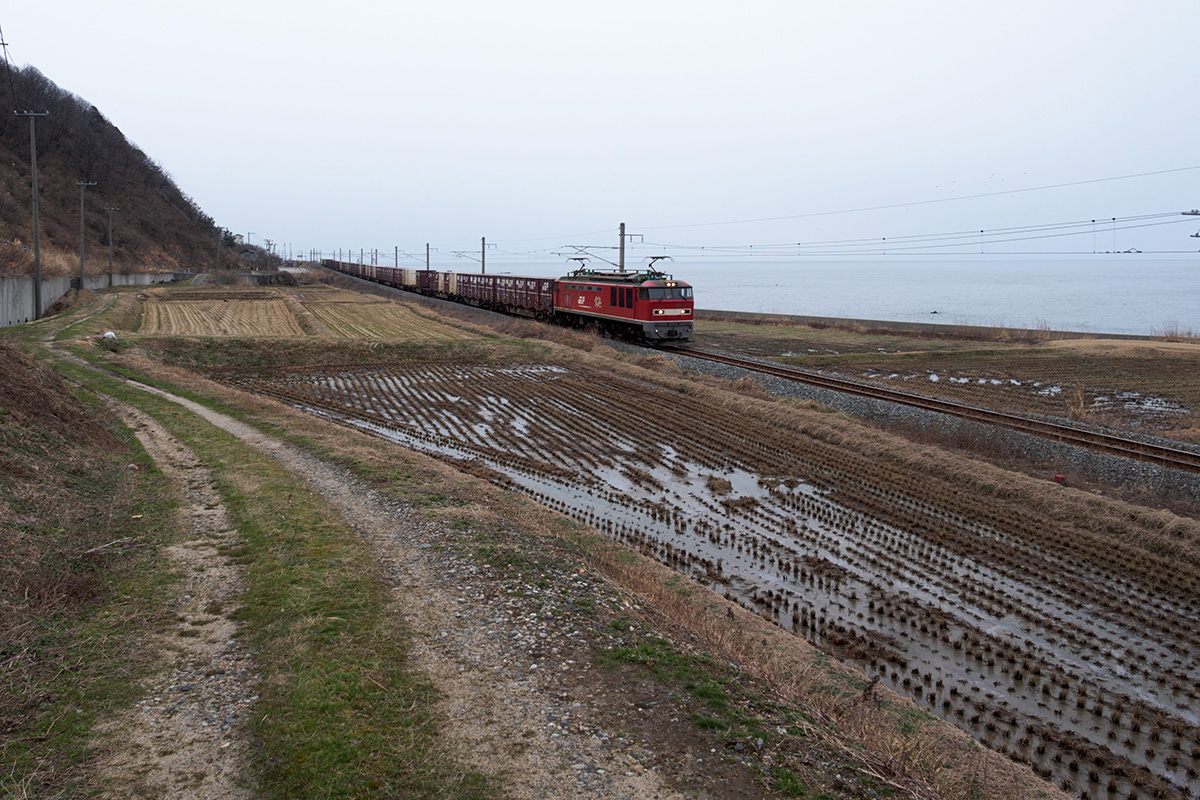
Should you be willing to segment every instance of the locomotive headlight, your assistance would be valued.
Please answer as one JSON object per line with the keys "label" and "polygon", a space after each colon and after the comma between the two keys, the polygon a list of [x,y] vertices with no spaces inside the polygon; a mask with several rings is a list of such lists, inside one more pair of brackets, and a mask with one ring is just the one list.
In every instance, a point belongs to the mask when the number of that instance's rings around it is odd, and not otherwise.
{"label": "locomotive headlight", "polygon": [[676,282],[672,281],[666,281],[664,286],[672,288],[676,286]]}

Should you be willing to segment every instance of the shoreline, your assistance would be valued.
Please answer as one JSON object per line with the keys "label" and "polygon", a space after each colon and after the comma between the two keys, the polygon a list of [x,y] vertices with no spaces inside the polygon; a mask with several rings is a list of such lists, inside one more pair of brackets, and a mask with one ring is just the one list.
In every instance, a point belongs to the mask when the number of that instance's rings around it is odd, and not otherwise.
{"label": "shoreline", "polygon": [[982,326],[952,323],[923,323],[854,318],[720,310],[696,308],[697,322],[706,318],[719,318],[756,324],[774,324],[798,326],[851,328],[900,332],[912,332],[951,336],[967,334],[972,338],[983,337],[987,338],[1010,337],[1034,339],[1099,339],[1169,341],[1181,338],[1169,336],[1055,330],[1047,328],[1032,329],[1007,326]]}

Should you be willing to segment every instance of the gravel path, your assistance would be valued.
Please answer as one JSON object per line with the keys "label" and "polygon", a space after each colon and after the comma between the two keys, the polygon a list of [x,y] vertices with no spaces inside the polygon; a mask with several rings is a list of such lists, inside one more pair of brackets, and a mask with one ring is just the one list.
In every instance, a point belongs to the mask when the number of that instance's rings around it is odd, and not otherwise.
{"label": "gravel path", "polygon": [[183,514],[189,538],[164,549],[171,567],[184,576],[184,591],[173,603],[177,623],[172,630],[154,636],[149,643],[163,666],[134,707],[116,715],[96,730],[100,757],[98,778],[105,798],[172,798],[180,800],[240,800],[254,795],[246,786],[247,741],[243,729],[255,702],[258,681],[253,659],[239,638],[239,626],[227,616],[243,590],[237,567],[224,554],[238,539],[210,475],[199,459],[152,418],[127,405],[112,402],[109,406],[129,425],[161,470],[184,490]]}

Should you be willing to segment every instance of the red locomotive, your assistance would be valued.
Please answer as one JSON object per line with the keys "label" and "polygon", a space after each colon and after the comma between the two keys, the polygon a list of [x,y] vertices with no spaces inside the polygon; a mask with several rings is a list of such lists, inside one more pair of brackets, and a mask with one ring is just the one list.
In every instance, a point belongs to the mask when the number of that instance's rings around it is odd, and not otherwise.
{"label": "red locomotive", "polygon": [[324,266],[346,274],[421,294],[488,309],[572,326],[590,328],[615,335],[631,336],[655,343],[680,343],[690,340],[693,328],[694,302],[691,285],[651,268],[635,272],[578,270],[558,279],[536,277],[445,272],[357,264],[326,259],[322,262]]}

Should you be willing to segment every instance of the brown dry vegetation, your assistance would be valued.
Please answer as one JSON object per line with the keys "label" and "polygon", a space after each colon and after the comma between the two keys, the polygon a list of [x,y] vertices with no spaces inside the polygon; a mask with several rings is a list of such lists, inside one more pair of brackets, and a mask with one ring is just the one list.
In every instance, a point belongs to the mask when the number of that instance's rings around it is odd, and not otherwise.
{"label": "brown dry vegetation", "polygon": [[[5,365],[4,381],[0,381],[0,450],[4,481],[0,485],[0,520],[4,533],[1,585],[6,592],[0,624],[20,626],[23,615],[41,606],[86,599],[90,593],[88,559],[78,561],[79,543],[58,540],[52,533],[57,529],[77,529],[76,522],[95,513],[95,505],[81,501],[77,489],[63,475],[86,475],[105,459],[99,454],[121,449],[121,443],[76,401],[57,374],[41,368],[6,344],[0,343],[0,359]],[[43,465],[48,460],[67,465],[62,472],[48,472]]]}
{"label": "brown dry vegetation", "polygon": [[[1095,734],[1026,715],[1044,681],[1062,691],[1056,702],[1095,704],[1102,714],[1161,715],[1107,682],[1104,700],[1092,699],[1091,681],[1028,642],[1014,643],[985,631],[986,625],[955,618],[955,605],[914,603],[885,591],[880,578],[916,570],[922,576],[886,578],[962,595],[959,601],[1002,619],[1014,613],[1053,640],[1077,642],[1086,660],[1118,665],[1123,656],[1088,629],[1088,612],[1047,611],[1041,604],[1047,591],[1059,603],[1104,607],[1105,623],[1151,634],[1168,648],[1141,667],[1148,686],[1161,679],[1185,696],[1196,691],[1169,651],[1190,652],[1197,645],[1184,599],[1198,572],[1200,532],[1193,521],[1046,484],[899,440],[849,421],[764,397],[753,381],[736,393],[688,380],[658,357],[621,361],[595,340],[568,334],[577,351],[571,356],[515,351],[501,342],[442,352],[373,348],[368,366],[348,355],[314,369],[299,356],[274,377],[261,370],[260,346],[238,345],[234,356],[195,342],[155,350],[177,364],[206,365],[209,371],[258,363],[248,378],[238,369],[222,371],[227,379],[245,388],[374,422],[440,445],[467,448],[473,471],[510,485],[499,473],[514,468],[587,483],[587,458],[604,460],[604,441],[642,438],[624,476],[644,488],[666,485],[656,436],[707,469],[726,470],[731,462],[769,478],[768,487],[798,476],[828,492],[832,504],[772,489],[758,497],[729,497],[718,502],[754,555],[755,570],[785,569],[782,583],[733,591],[761,613],[917,696],[949,717],[964,709],[979,735],[1070,785],[1074,778],[1064,765],[1093,751]],[[1006,690],[1029,698],[1019,713],[955,691],[924,692],[896,668],[917,656],[898,647],[897,632],[878,629],[885,615],[938,631],[947,650],[977,658],[998,680],[1016,667],[1047,677]],[[642,525],[614,524],[621,516],[597,514],[552,495],[534,494],[542,501],[729,593],[733,557],[726,555],[726,578],[712,552],[690,550],[680,521],[695,510],[663,498],[646,507],[647,515],[674,526],[675,535]],[[812,557],[753,531],[777,529],[791,517],[828,530],[862,530],[855,540],[842,541],[841,554],[884,570],[850,594],[859,621],[844,612],[846,594],[857,579],[843,567],[821,567],[822,548]],[[519,437],[479,441],[470,433],[486,420],[467,413],[472,405],[488,406],[474,394],[505,398],[538,421],[536,429],[514,422]],[[1113,771],[1111,751],[1088,770],[1102,780],[1152,787],[1159,778],[1129,762]],[[1133,580],[1140,605],[1184,616],[1163,622],[1111,603],[1114,585]],[[968,566],[946,568],[947,558],[984,565],[991,577],[974,587],[951,576]],[[696,531],[719,546],[733,546],[733,535],[703,527],[695,516]],[[417,386],[416,399],[381,392],[381,386]],[[535,336],[537,326],[517,321],[502,326],[515,334]],[[532,383],[519,376],[552,364],[557,371]],[[655,415],[652,426],[637,409],[671,409],[669,416]],[[863,598],[872,599],[872,624],[864,626]],[[966,679],[935,674],[934,679],[950,688]],[[539,438],[557,429],[572,431],[563,441]],[[724,496],[724,479],[715,476],[708,489]],[[497,385],[494,366],[516,383]],[[1139,747],[1143,732],[1120,733]],[[691,468],[677,464],[669,471],[686,474]],[[437,399],[446,391],[464,400]],[[805,540],[804,526],[789,535]]]}
{"label": "brown dry vegetation", "polygon": [[887,323],[872,325],[834,319],[824,320],[798,318],[785,315],[762,314],[713,310],[697,310],[697,320],[704,322],[703,330],[706,334],[746,340],[753,346],[762,341],[775,339],[817,343],[823,345],[832,341],[851,347],[846,352],[873,349],[877,340],[889,343],[906,342],[910,346],[902,349],[923,349],[927,347],[970,347],[972,343],[1011,343],[1034,344],[1062,338],[1072,338],[1074,334],[1038,329],[1033,330],[996,327],[945,325],[905,327],[901,325],[891,326]]}
{"label": "brown dry vegetation", "polygon": [[1105,349],[1064,342],[1054,347],[864,356],[790,357],[782,360],[799,366],[977,406],[1029,414],[1043,414],[1194,441],[1198,433],[1196,409],[1200,409],[1200,345],[1177,345],[1169,352],[1151,343]]}
{"label": "brown dry vegetation", "polygon": [[[91,275],[108,271],[109,206],[120,207],[113,215],[112,244],[115,270],[123,272],[159,268],[171,270],[207,267],[215,262],[218,227],[177,185],[163,167],[130,142],[95,106],[58,86],[32,66],[12,70],[11,80],[0,81],[0,98],[6,108],[48,110],[49,115],[37,118],[37,132],[42,276],[78,273],[79,266],[80,192],[77,181],[96,182],[84,192],[83,211],[87,252],[85,271]],[[0,173],[0,240],[10,246],[0,248],[0,274],[32,274],[32,201],[28,118],[0,114],[0,158],[7,167]],[[221,256],[222,267],[231,268],[242,266],[237,252],[227,246]]]}

